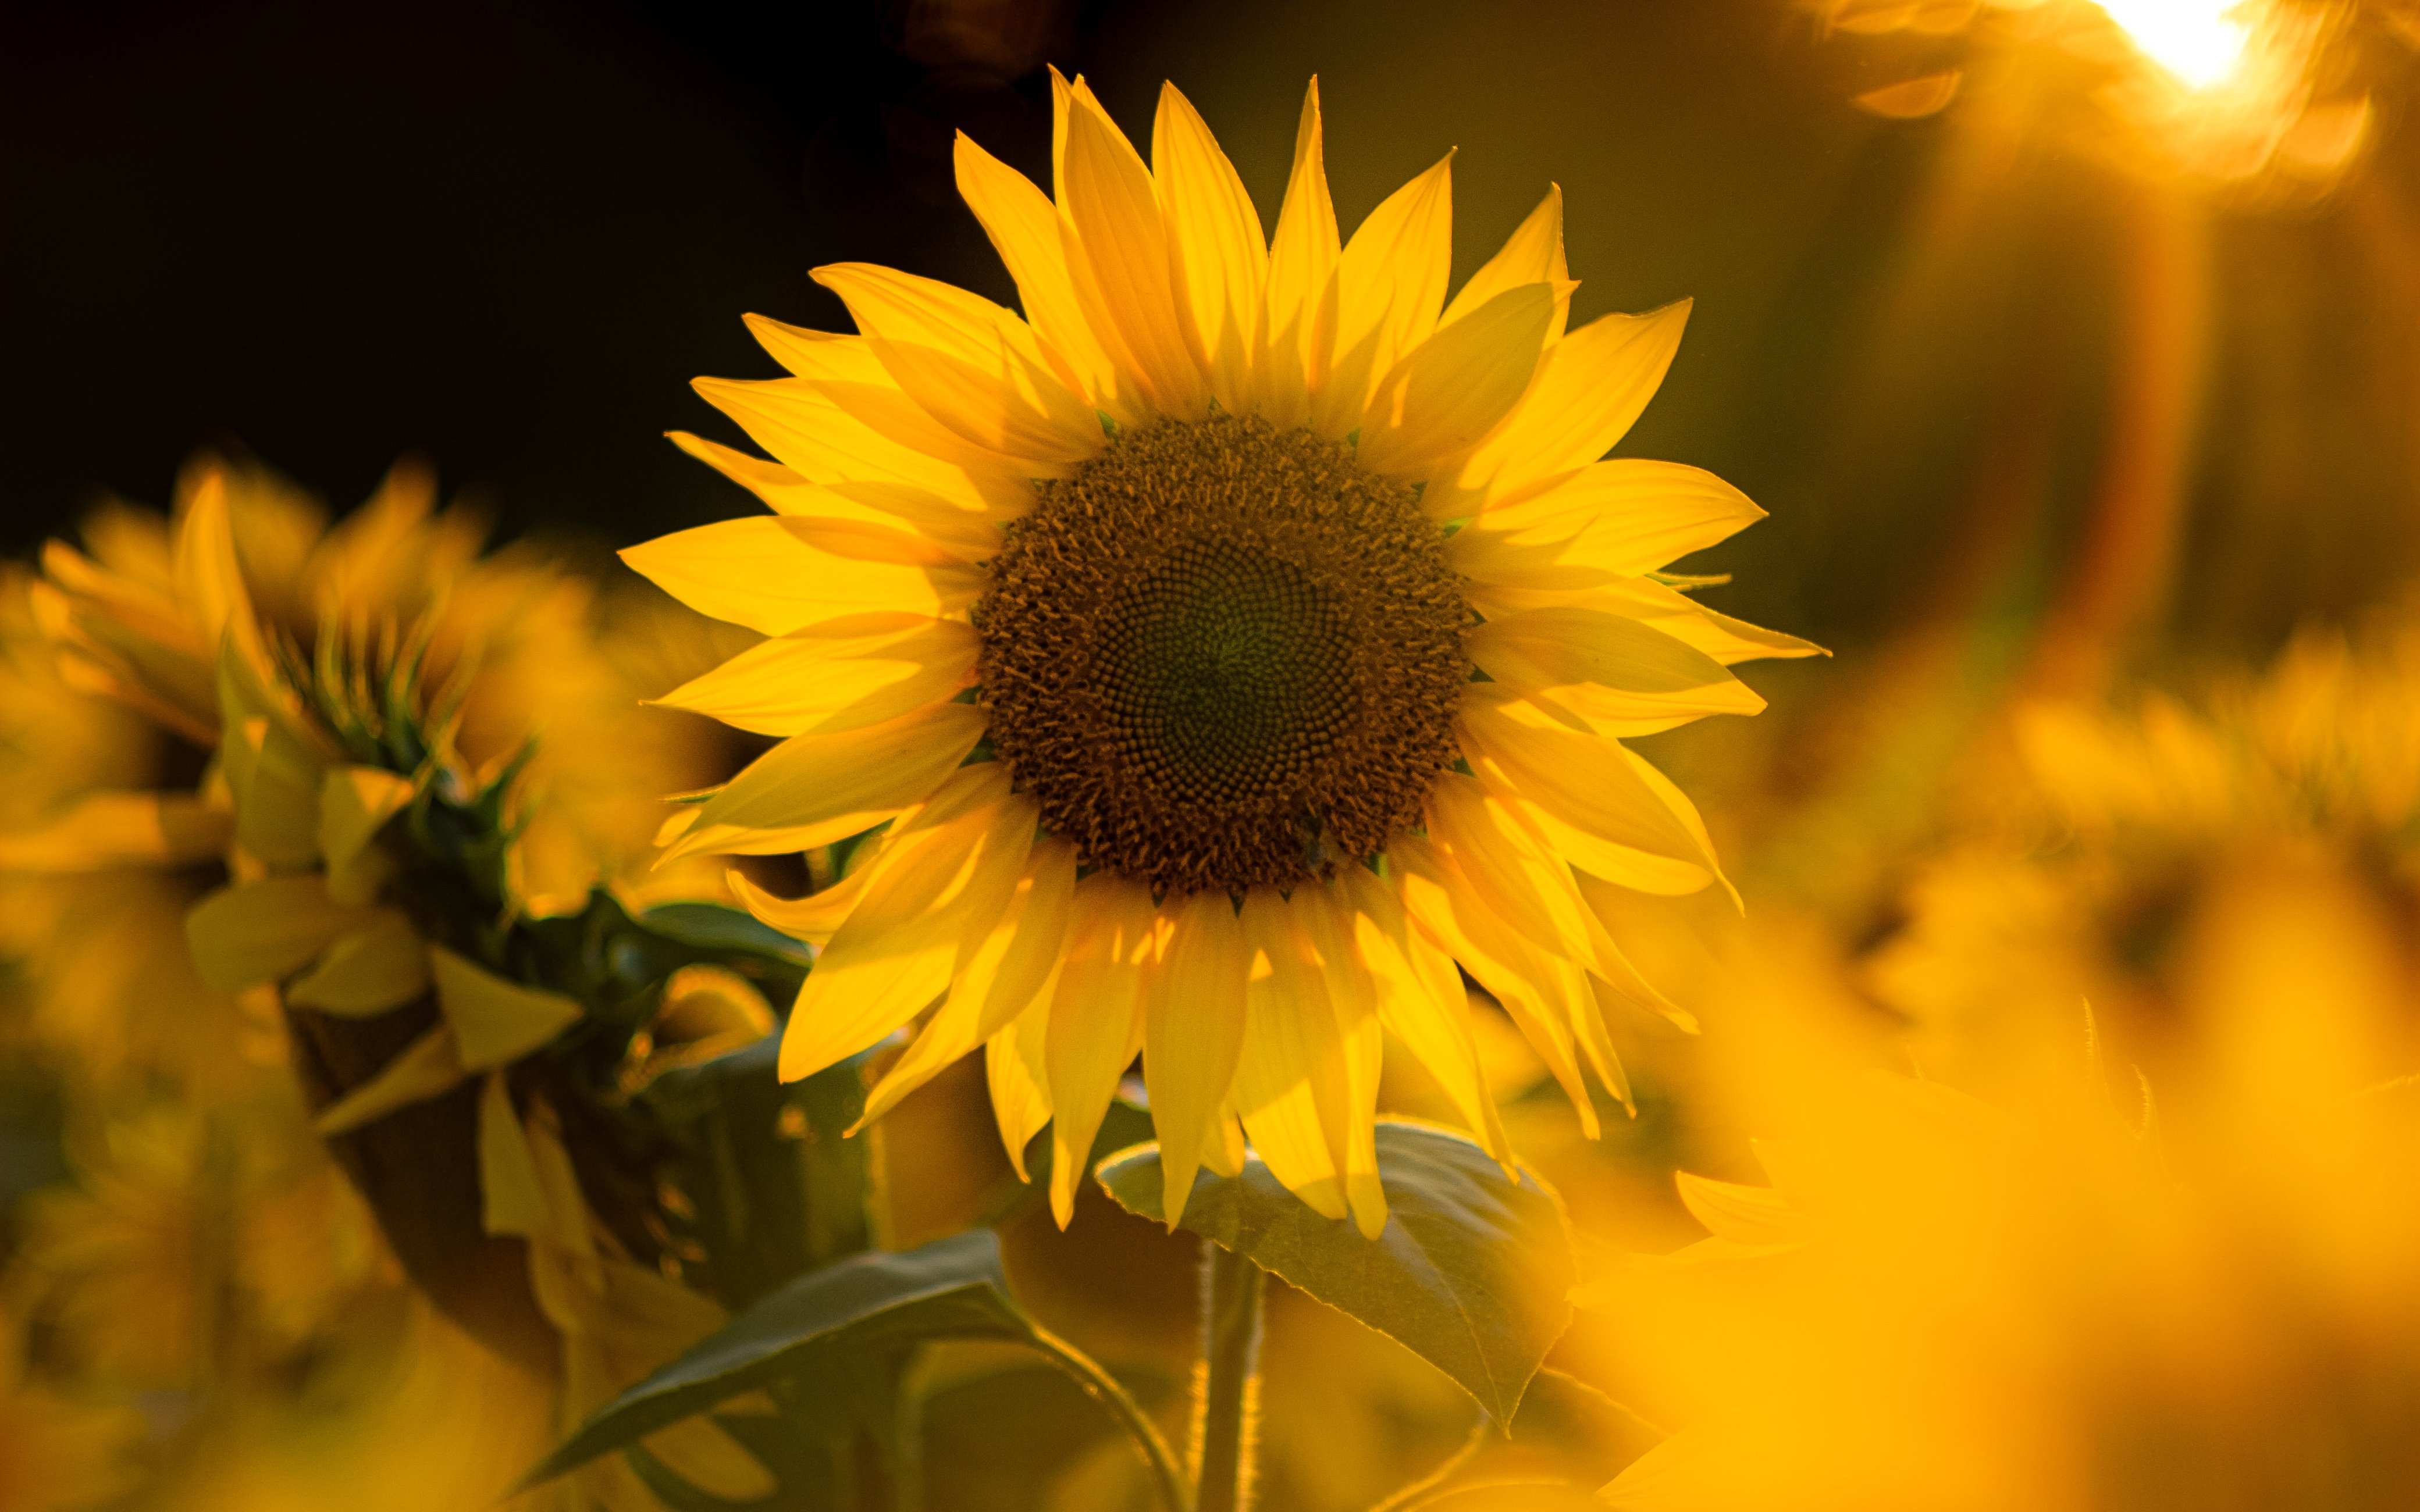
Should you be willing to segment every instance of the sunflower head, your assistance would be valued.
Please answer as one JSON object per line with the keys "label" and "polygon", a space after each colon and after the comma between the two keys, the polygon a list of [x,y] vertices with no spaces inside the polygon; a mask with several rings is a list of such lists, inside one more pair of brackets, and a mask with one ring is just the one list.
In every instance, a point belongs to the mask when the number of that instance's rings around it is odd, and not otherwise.
{"label": "sunflower head", "polygon": [[1682,794],[1618,742],[1703,716],[1761,707],[1728,665],[1816,648],[1704,609],[1656,569],[1760,517],[1735,490],[1694,468],[1603,458],[1652,396],[1678,344],[1685,305],[1571,330],[1558,191],[1450,301],[1450,154],[1341,238],[1326,184],[1314,85],[1273,233],[1190,103],[1164,89],[1147,165],[1082,83],[1055,79],[1054,195],[959,138],[958,184],[1018,285],[1022,316],[952,286],[864,264],[818,270],[857,322],[855,336],[750,321],[788,378],[698,384],[772,459],[680,435],[678,444],[754,490],[773,513],[679,532],[625,556],[686,604],[768,638],[664,700],[782,741],[670,829],[671,856],[804,852],[828,886],[801,900],[733,885],[765,920],[821,949],[785,1027],[784,1074],[802,1075],[925,1021],[868,1102],[875,1117],[955,1057],[983,1046],[1011,1156],[1047,1123],[1054,1130],[1054,1206],[1063,1223],[1112,1091],[1139,1049],[1177,1217],[1197,1169],[1258,1156],[1316,1209],[1376,1233],[1386,1215],[1371,1134],[1384,1024],[1421,1058],[1488,1148],[1510,1159],[1475,1054],[1464,973],[1533,1040],[1594,1129],[1589,1073],[1627,1103],[1603,1005],[1626,1001],[1685,1022],[1624,960],[1595,912],[1609,887],[1687,892],[1718,877],[1701,823]]}
{"label": "sunflower head", "polygon": [[1469,614],[1412,489],[1358,467],[1350,448],[1300,429],[1280,433],[1262,418],[1218,412],[1195,424],[1162,422],[1122,437],[1065,478],[1042,484],[1034,511],[1010,524],[971,617],[985,648],[976,671],[993,748],[1036,798],[1045,825],[1074,840],[1089,863],[1149,881],[1158,891],[1241,893],[1257,885],[1287,887],[1332,872],[1332,856],[1365,857],[1416,820],[1430,781],[1454,760],[1453,716],[1471,669],[1459,642]]}

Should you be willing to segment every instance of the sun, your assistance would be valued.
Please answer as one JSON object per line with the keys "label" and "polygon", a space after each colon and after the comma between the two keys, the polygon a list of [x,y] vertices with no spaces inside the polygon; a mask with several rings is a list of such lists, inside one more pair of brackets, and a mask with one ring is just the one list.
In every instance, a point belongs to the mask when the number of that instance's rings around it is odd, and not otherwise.
{"label": "sun", "polygon": [[2218,88],[2234,77],[2242,66],[2251,39],[2252,24],[2242,17],[2243,0],[2098,0],[2102,8],[2146,55],[2191,90]]}

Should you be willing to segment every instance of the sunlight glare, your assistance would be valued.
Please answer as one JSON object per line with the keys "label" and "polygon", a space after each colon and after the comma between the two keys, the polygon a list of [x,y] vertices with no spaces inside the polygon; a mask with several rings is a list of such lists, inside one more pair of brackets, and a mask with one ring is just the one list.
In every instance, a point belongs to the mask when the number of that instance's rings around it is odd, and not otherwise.
{"label": "sunlight glare", "polygon": [[2250,37],[2250,23],[2233,17],[2242,7],[2239,0],[2098,0],[2102,9],[2126,32],[2138,49],[2192,90],[2209,89],[2227,80],[2242,63]]}

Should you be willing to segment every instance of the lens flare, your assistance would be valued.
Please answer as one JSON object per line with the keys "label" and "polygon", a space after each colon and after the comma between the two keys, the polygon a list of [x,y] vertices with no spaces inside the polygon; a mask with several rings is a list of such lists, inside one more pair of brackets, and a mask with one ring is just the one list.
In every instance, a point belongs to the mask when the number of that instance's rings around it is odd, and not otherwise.
{"label": "lens flare", "polygon": [[2189,88],[2199,90],[2219,86],[2236,74],[2243,61],[2251,33],[2250,23],[2237,15],[2244,8],[2239,0],[2099,0],[2101,8],[2146,55]]}

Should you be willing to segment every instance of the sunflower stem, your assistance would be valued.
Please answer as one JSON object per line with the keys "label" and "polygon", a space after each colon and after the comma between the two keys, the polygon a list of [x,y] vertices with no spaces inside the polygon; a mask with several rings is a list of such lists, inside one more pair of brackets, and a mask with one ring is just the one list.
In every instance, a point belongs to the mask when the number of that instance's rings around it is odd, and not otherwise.
{"label": "sunflower stem", "polygon": [[1103,1368],[1083,1352],[1038,1325],[1032,1326],[1033,1342],[1051,1362],[1071,1376],[1095,1400],[1110,1412],[1145,1460],[1165,1512],[1192,1512],[1185,1477],[1168,1443],[1139,1403]]}
{"label": "sunflower stem", "polygon": [[1215,1243],[1202,1242],[1201,1269],[1202,1362],[1197,1370],[1198,1396],[1195,1406],[1193,1445],[1197,1480],[1196,1512],[1249,1512],[1253,1500],[1261,1388],[1260,1361],[1266,1274],[1249,1259]]}

